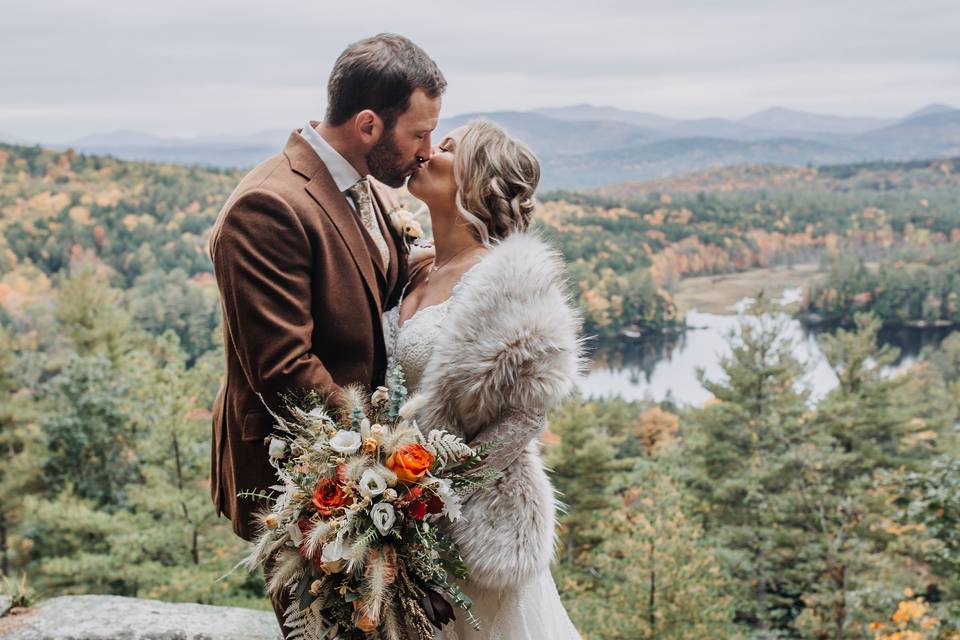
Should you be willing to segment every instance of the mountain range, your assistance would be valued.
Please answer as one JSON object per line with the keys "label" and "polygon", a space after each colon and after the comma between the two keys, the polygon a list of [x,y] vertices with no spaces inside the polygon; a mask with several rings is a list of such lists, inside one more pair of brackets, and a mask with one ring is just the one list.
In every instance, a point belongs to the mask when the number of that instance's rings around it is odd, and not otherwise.
{"label": "mountain range", "polygon": [[[528,143],[540,156],[543,167],[542,189],[587,189],[609,184],[666,177],[685,172],[726,165],[772,163],[796,166],[878,160],[906,160],[960,155],[960,109],[940,104],[929,105],[900,118],[853,117],[811,113],[775,107],[738,119],[715,118],[679,119],[644,112],[584,104],[556,108],[464,114],[440,120],[439,135],[475,118],[494,120]],[[121,130],[82,138],[64,145],[86,153],[107,154],[126,159],[195,164],[231,168],[252,166],[281,148],[290,131],[272,130],[246,135],[163,138],[136,131]]]}

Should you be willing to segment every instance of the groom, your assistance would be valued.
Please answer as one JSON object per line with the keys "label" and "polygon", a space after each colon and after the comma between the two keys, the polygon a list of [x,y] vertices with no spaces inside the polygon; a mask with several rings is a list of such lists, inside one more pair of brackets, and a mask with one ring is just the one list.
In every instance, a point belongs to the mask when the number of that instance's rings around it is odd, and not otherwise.
{"label": "groom", "polygon": [[[437,125],[445,78],[423,49],[399,35],[382,34],[350,45],[337,59],[328,82],[328,104],[324,122],[310,122],[290,135],[283,151],[255,168],[242,179],[218,215],[208,242],[222,304],[227,373],[213,407],[211,491],[216,510],[229,516],[235,533],[248,541],[255,536],[257,501],[238,497],[238,492],[265,490],[276,481],[265,441],[271,431],[272,420],[263,403],[278,411],[279,393],[317,390],[330,406],[341,403],[342,386],[355,382],[371,387],[382,383],[387,363],[380,314],[394,302],[407,279],[408,269],[401,239],[386,216],[393,195],[383,185],[398,187],[430,156],[430,133]],[[285,603],[273,603],[281,623]]]}

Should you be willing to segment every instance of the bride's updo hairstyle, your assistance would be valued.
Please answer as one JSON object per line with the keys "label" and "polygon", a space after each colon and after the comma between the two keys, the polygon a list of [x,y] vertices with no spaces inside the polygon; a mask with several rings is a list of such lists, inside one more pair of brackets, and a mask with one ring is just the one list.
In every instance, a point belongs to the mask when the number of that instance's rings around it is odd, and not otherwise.
{"label": "bride's updo hairstyle", "polygon": [[535,205],[534,194],[540,178],[540,167],[537,158],[525,144],[512,137],[500,127],[487,121],[472,121],[456,146],[454,176],[457,188],[456,203],[459,214],[471,224],[480,240],[488,246],[506,237],[512,232],[526,230],[530,225]]}

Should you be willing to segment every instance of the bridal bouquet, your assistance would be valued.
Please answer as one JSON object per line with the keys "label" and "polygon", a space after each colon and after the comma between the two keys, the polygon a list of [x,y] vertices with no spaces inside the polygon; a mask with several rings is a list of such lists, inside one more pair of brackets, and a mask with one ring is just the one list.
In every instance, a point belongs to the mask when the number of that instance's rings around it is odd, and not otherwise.
{"label": "bridal bouquet", "polygon": [[454,605],[462,609],[470,625],[479,630],[479,621],[470,611],[471,599],[447,578],[450,574],[464,579],[469,575],[454,541],[435,524],[439,518],[460,519],[459,490],[488,483],[497,476],[476,468],[485,456],[487,448],[473,449],[461,439],[443,430],[432,430],[424,437],[412,417],[417,399],[407,400],[402,372],[396,367],[389,375],[388,384],[369,395],[355,388],[348,389],[350,411],[339,424],[314,396],[287,404],[287,418],[274,414],[276,433],[269,442],[269,454],[280,481],[267,492],[244,494],[266,500],[269,507],[260,514],[262,530],[244,564],[251,569],[264,566],[268,591],[273,597],[287,590],[293,602],[285,613],[285,624],[293,630],[289,638],[306,639],[332,638],[435,639],[435,631],[454,618]]}

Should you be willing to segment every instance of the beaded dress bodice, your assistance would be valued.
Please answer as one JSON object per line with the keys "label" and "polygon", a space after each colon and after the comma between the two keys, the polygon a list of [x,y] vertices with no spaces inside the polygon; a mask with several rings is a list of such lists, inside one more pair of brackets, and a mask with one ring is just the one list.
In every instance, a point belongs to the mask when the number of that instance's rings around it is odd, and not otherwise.
{"label": "beaded dress bodice", "polygon": [[399,365],[405,375],[405,385],[411,394],[417,391],[423,373],[431,357],[435,340],[447,315],[452,295],[441,302],[419,309],[400,326],[399,322],[400,308],[399,304],[385,313],[383,317],[383,327],[390,367]]}

